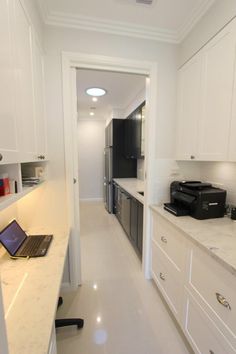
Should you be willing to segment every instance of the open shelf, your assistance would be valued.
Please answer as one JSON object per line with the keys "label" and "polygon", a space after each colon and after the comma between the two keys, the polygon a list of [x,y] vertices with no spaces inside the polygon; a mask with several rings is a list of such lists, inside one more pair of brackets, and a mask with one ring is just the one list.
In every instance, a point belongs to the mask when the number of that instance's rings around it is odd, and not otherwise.
{"label": "open shelf", "polygon": [[41,182],[40,184],[30,187],[23,187],[21,192],[0,197],[0,211],[8,207],[22,198],[33,191],[41,186],[44,182]]}

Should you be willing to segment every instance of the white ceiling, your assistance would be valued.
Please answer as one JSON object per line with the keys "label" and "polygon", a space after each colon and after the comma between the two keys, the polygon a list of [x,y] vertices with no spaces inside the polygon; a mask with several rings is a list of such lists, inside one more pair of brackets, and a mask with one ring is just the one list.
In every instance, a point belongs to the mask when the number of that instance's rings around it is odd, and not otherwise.
{"label": "white ceiling", "polygon": [[181,41],[205,13],[214,2],[214,0],[154,0],[152,5],[145,5],[137,4],[135,0],[37,0],[39,4],[44,21],[50,25],[64,26],[120,34],[124,34],[137,37],[153,39],[177,43]]}
{"label": "white ceiling", "polygon": [[[78,115],[79,119],[107,119],[113,110],[125,110],[132,102],[139,93],[145,89],[145,77],[140,75],[100,71],[80,69],[77,72],[77,86],[78,108]],[[100,87],[107,90],[107,95],[100,97],[96,103],[92,102],[92,97],[87,95],[85,92],[88,87]],[[95,114],[92,118],[89,114],[92,106],[94,109]]]}

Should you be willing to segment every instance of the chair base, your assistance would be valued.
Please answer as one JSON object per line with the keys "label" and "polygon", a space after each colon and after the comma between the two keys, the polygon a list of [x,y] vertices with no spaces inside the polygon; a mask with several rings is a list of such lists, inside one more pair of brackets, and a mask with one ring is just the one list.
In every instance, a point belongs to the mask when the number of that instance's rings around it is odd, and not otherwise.
{"label": "chair base", "polygon": [[55,326],[56,328],[69,326],[73,325],[77,326],[78,329],[83,328],[84,322],[84,320],[79,318],[70,318],[68,319],[56,319],[55,322]]}

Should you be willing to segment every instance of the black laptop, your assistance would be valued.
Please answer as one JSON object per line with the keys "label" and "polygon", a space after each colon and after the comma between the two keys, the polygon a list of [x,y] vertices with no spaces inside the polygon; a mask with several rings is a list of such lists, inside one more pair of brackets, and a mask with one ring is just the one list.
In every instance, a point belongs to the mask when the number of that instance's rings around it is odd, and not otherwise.
{"label": "black laptop", "polygon": [[5,248],[12,257],[40,257],[45,256],[52,240],[53,235],[43,235],[27,236],[15,219],[11,223],[0,232],[0,242]]}

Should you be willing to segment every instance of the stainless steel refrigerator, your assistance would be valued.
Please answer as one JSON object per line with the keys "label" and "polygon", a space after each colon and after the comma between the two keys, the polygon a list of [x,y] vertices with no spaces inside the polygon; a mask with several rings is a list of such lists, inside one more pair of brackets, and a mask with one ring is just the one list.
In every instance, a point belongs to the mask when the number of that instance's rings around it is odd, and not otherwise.
{"label": "stainless steel refrigerator", "polygon": [[105,135],[104,163],[104,201],[105,207],[109,213],[113,213],[113,178],[128,178],[137,176],[137,159],[129,159],[125,157],[124,152],[124,119],[113,119],[106,128]]}

